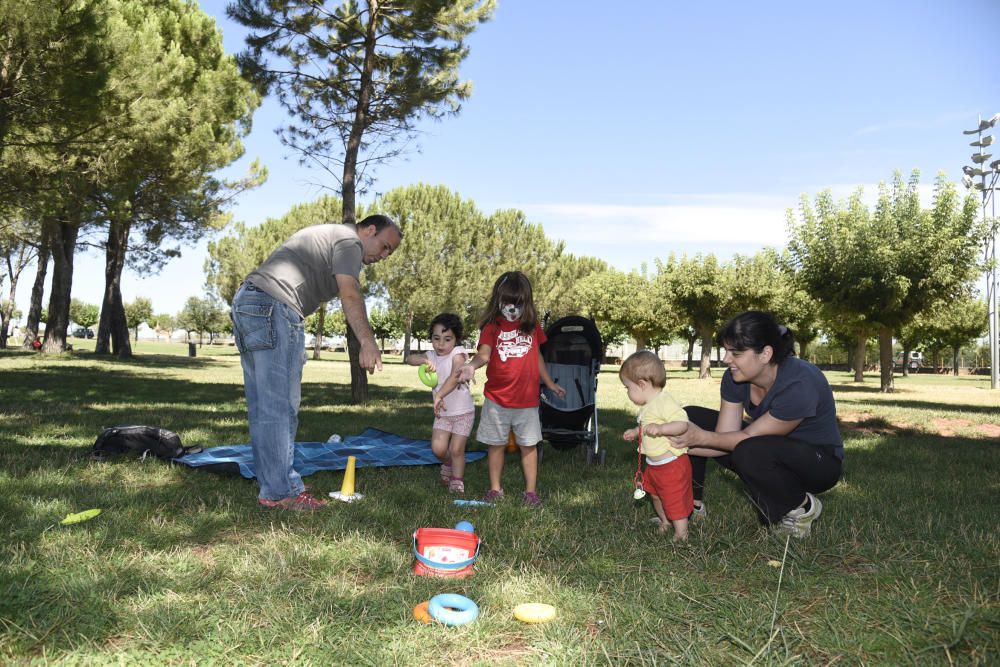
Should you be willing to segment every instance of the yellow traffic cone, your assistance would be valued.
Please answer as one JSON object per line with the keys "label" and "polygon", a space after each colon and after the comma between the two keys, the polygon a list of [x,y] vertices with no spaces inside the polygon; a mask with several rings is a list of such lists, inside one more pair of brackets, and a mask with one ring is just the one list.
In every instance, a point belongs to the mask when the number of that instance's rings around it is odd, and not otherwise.
{"label": "yellow traffic cone", "polygon": [[343,482],[342,481],[341,495],[346,497],[353,496],[355,492],[355,480],[356,460],[356,456],[348,456],[347,466],[345,470]]}
{"label": "yellow traffic cone", "polygon": [[331,492],[329,497],[346,502],[352,502],[363,497],[361,494],[355,493],[355,480],[356,460],[356,456],[348,456],[347,464],[344,475],[341,492]]}

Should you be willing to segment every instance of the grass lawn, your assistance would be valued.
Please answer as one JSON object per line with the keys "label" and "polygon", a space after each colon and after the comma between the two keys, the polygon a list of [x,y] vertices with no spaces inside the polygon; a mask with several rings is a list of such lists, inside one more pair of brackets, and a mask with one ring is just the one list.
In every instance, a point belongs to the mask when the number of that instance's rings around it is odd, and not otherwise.
{"label": "grass lawn", "polygon": [[[0,355],[0,663],[483,665],[558,664],[1000,664],[1000,393],[990,391],[988,377],[899,377],[895,394],[881,395],[875,375],[859,386],[845,373],[831,373],[847,448],[845,479],[824,497],[824,513],[808,540],[789,543],[760,529],[736,479],[710,464],[707,521],[692,526],[690,543],[675,546],[648,522],[653,510],[630,495],[637,455],[620,437],[635,415],[612,368],[601,374],[598,396],[601,444],[608,451],[606,466],[586,466],[579,450],[564,452],[545,446],[539,479],[545,508],[531,511],[517,503],[523,485],[516,456],[510,455],[503,479],[509,499],[493,509],[456,507],[437,481],[437,467],[358,469],[358,487],[365,500],[308,514],[258,509],[255,483],[155,461],[89,462],[87,450],[102,428],[123,423],[149,423],[179,432],[185,444],[229,444],[248,441],[241,371],[233,347],[205,345],[190,359],[186,344],[138,343],[133,361],[96,359],[93,341],[73,340],[76,351],[54,359],[15,350]],[[389,359],[384,372],[373,377],[368,406],[349,406],[349,370],[341,355],[326,354],[305,368],[299,440],[324,440],[331,434],[351,435],[370,425],[412,437],[430,437],[430,395],[412,368]],[[418,527],[450,527],[463,518],[474,523],[484,543],[472,577],[462,580],[413,576],[412,535]],[[442,591],[467,595],[483,610],[477,622],[459,627],[418,624],[411,616],[413,606]],[[668,387],[684,404],[718,405],[718,382],[671,370]],[[515,604],[533,601],[554,604],[559,616],[547,625],[524,625],[511,616]],[[468,466],[468,497],[478,497],[488,487],[485,460]],[[340,489],[342,472],[309,477],[318,493]],[[98,518],[71,526],[58,524],[67,513],[103,508]]]}

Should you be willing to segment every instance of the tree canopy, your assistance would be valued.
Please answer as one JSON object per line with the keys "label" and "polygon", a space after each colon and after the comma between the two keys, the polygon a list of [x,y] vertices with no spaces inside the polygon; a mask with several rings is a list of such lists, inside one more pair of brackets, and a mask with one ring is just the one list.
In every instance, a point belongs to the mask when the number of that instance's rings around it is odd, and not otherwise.
{"label": "tree canopy", "polygon": [[[371,176],[365,169],[396,156],[414,137],[418,119],[437,119],[460,112],[461,103],[471,95],[471,83],[459,79],[458,68],[469,52],[464,40],[481,23],[492,18],[495,0],[347,0],[329,9],[326,4],[296,0],[237,0],[226,10],[230,17],[250,29],[241,63],[264,91],[273,90],[293,119],[280,133],[283,141],[299,153],[305,163],[319,167],[339,182],[344,222],[356,223],[356,195]],[[367,377],[357,361],[361,345],[348,327],[348,346],[351,358],[352,396],[355,402],[367,401]]]}
{"label": "tree canopy", "polygon": [[829,190],[817,196],[815,211],[803,196],[798,220],[788,212],[791,237],[789,247],[802,285],[823,307],[828,318],[857,322],[859,341],[878,329],[880,344],[881,390],[893,391],[892,340],[894,332],[932,304],[961,296],[974,280],[982,234],[977,221],[974,200],[960,201],[953,185],[940,176],[936,180],[934,203],[929,211],[921,211],[918,192],[919,172],[914,171],[905,185],[898,171],[890,184],[881,184],[876,208],[871,212],[862,202],[862,189],[855,192],[846,203],[835,203]]}

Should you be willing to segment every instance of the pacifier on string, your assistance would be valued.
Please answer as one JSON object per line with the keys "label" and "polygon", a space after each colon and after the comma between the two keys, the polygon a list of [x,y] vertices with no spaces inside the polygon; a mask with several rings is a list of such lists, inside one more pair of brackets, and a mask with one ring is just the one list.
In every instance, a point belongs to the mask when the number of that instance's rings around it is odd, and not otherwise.
{"label": "pacifier on string", "polygon": [[646,492],[643,487],[642,478],[642,426],[640,422],[638,429],[638,446],[637,450],[638,454],[637,469],[633,478],[633,483],[634,487],[633,498],[637,501],[642,499],[646,496]]}

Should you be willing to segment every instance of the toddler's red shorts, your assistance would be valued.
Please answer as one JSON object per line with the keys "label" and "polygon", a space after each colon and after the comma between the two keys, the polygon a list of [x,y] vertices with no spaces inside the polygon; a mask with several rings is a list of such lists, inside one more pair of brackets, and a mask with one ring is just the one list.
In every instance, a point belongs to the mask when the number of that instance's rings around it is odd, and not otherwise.
{"label": "toddler's red shorts", "polygon": [[693,510],[692,469],[688,455],[684,454],[671,462],[660,465],[646,465],[642,475],[642,485],[647,492],[660,499],[668,519],[672,520],[687,519]]}

